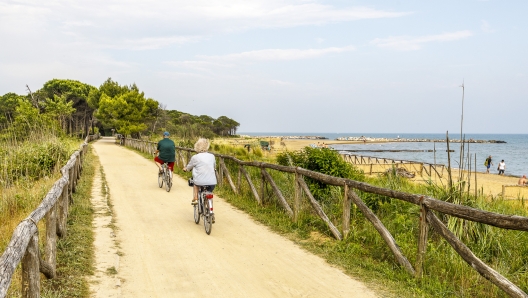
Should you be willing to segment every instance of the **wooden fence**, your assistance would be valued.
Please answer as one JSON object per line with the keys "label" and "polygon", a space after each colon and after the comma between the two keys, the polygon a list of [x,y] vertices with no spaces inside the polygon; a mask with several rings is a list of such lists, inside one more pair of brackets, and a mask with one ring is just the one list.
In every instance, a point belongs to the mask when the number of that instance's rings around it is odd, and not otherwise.
{"label": "wooden fence", "polygon": [[[57,237],[65,237],[67,233],[67,220],[69,205],[74,203],[72,195],[76,190],[77,182],[82,172],[84,156],[86,154],[89,142],[99,137],[99,135],[91,135],[86,138],[80,149],[74,152],[65,166],[61,169],[62,177],[56,182],[38,207],[24,220],[16,227],[7,248],[0,258],[0,298],[4,298],[11,283],[12,277],[18,265],[22,262],[22,297],[40,297],[40,272],[50,279],[56,277],[56,265]],[[40,256],[38,223],[45,217],[46,227],[46,239],[44,256]]]}
{"label": "wooden fence", "polygon": [[[246,180],[256,201],[261,205],[265,192],[265,184],[269,183],[280,204],[291,219],[296,221],[300,210],[301,201],[304,193],[315,212],[325,223],[335,238],[340,240],[347,236],[350,231],[350,222],[351,204],[354,203],[358,208],[373,225],[391,250],[399,264],[411,275],[417,278],[422,278],[423,268],[427,244],[429,227],[433,227],[436,232],[447,241],[452,248],[473,268],[481,275],[512,297],[528,297],[521,289],[481,260],[451,231],[447,227],[432,211],[436,211],[448,215],[505,229],[528,231],[528,217],[499,214],[439,200],[428,196],[407,193],[373,186],[369,184],[348,179],[335,177],[297,167],[292,167],[253,161],[242,161],[232,156],[213,153],[218,159],[218,181],[219,185],[227,182],[228,186],[235,194],[240,192],[242,177]],[[401,251],[394,238],[375,214],[363,201],[358,195],[355,190],[386,196],[420,206],[419,231],[417,257],[414,267]],[[308,177],[330,185],[343,187],[344,198],[342,208],[342,216],[341,229],[338,229],[325,213],[319,203],[312,195],[303,177]],[[268,169],[294,174],[294,194],[291,207],[267,170]],[[152,154],[156,151],[156,143],[126,138],[125,145]],[[187,163],[194,151],[188,148],[177,147],[177,164],[180,168]],[[234,167],[238,168],[236,186],[225,162],[230,161]],[[254,167],[259,169],[260,177],[252,178],[245,167]],[[256,185],[252,179],[260,180],[260,194]]]}
{"label": "wooden fence", "polygon": [[406,169],[407,171],[416,173],[422,176],[425,174],[431,177],[435,175],[441,179],[444,173],[445,165],[441,164],[435,164],[404,160],[399,160],[377,157],[365,156],[346,153],[340,153],[341,157],[347,162],[353,164],[358,168],[369,174],[386,172],[388,169],[392,169],[393,167]]}

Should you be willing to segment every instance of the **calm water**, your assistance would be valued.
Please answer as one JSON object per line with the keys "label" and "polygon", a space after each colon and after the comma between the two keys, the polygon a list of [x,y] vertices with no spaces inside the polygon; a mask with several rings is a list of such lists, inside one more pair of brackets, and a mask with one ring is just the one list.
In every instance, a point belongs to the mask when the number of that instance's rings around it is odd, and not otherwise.
{"label": "calm water", "polygon": [[[477,165],[477,171],[485,171],[484,161],[488,155],[492,155],[494,166],[491,167],[491,173],[497,174],[497,164],[504,158],[506,165],[505,175],[520,176],[528,173],[528,134],[465,134],[466,139],[485,140],[501,140],[507,142],[506,144],[469,144],[469,152],[471,155],[472,164],[474,164],[474,156],[476,153]],[[338,150],[352,149],[350,150],[432,150],[434,145],[436,148],[436,163],[447,165],[447,146],[445,142],[439,143],[425,142],[404,142],[369,144],[356,144],[336,145],[332,147]],[[262,136],[321,136],[333,140],[339,137],[357,137],[362,136],[374,138],[394,138],[398,137],[407,139],[420,138],[445,140],[445,134],[407,134],[367,133],[277,133],[270,132],[258,133],[240,132],[241,135]],[[433,152],[354,152],[353,154],[424,162],[431,163],[435,163],[435,156]],[[456,151],[451,153],[451,163],[452,167],[459,168],[458,162],[460,158],[460,143],[450,143],[450,149]],[[460,139],[460,134],[450,134],[450,139]],[[467,156],[467,146],[465,149]]]}

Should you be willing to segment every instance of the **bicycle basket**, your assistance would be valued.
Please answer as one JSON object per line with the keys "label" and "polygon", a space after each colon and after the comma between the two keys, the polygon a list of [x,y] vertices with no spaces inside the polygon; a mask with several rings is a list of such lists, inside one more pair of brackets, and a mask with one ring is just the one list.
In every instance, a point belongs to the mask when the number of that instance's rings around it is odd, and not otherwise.
{"label": "bicycle basket", "polygon": [[193,185],[194,187],[194,183],[193,178],[189,178],[188,181],[188,185],[192,187]]}

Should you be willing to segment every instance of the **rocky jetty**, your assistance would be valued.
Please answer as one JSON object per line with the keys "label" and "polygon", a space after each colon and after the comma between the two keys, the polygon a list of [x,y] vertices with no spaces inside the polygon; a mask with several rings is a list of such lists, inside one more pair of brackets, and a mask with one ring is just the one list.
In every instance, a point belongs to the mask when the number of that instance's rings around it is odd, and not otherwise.
{"label": "rocky jetty", "polygon": [[[424,139],[418,138],[375,138],[362,136],[360,137],[355,136],[353,137],[343,137],[337,138],[334,140],[342,141],[346,141],[369,142],[445,142],[445,139],[430,139],[422,138]],[[465,142],[468,143],[506,143],[505,141],[497,140],[484,140],[466,139]],[[459,143],[462,142],[458,139],[450,139],[450,143]]]}

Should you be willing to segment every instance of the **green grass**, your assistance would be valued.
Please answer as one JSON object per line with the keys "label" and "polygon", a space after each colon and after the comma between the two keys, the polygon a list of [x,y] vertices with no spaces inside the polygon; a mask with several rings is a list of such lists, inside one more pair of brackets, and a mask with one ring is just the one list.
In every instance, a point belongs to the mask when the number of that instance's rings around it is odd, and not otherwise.
{"label": "green grass", "polygon": [[[258,205],[252,195],[246,182],[242,179],[242,188],[238,195],[234,194],[227,183],[215,189],[216,193],[234,206],[246,212],[256,220],[308,250],[322,257],[332,264],[344,270],[347,274],[368,284],[369,288],[379,291],[381,296],[408,297],[508,297],[505,293],[481,276],[456,253],[449,244],[430,227],[424,269],[423,279],[416,279],[408,274],[396,261],[394,256],[379,234],[356,208],[352,207],[351,232],[344,241],[335,240],[323,221],[316,216],[306,198],[303,199],[300,216],[298,222],[292,222],[278,203],[270,187],[266,187],[263,207]],[[474,253],[478,257],[522,289],[528,293],[528,245],[528,233],[506,230],[444,216],[443,220]],[[364,193],[358,191],[358,195],[371,206],[375,206],[374,211],[393,236],[403,253],[414,266],[416,260],[419,229],[419,209],[416,205],[390,198]],[[382,175],[374,178],[365,178],[367,183],[404,192],[423,194],[440,199],[452,199],[452,194],[439,185],[429,185],[413,184],[402,178]],[[473,197],[469,195],[463,201],[471,207],[503,214],[528,216],[524,204],[508,201],[494,200],[490,201],[483,197]],[[340,229],[343,192],[341,187],[330,187],[325,198],[321,198],[320,202],[325,212],[333,223]],[[293,196],[293,175],[272,170],[268,170],[292,207]],[[261,188],[260,170],[246,166],[259,193]],[[237,166],[226,159],[226,164],[236,185]],[[221,146],[213,146],[222,153],[230,153],[238,156],[237,152]],[[177,170],[174,172],[186,178],[190,175]],[[240,159],[257,159],[256,155],[252,157]]]}
{"label": "green grass", "polygon": [[97,160],[90,148],[85,160],[82,174],[75,193],[73,195],[74,204],[70,205],[70,212],[68,219],[67,237],[58,240],[57,268],[57,278],[50,280],[44,280],[42,284],[42,297],[89,297],[89,286],[85,276],[94,274],[94,250],[93,246],[94,234],[92,223],[94,212],[90,201],[93,178],[94,177]]}

